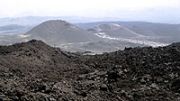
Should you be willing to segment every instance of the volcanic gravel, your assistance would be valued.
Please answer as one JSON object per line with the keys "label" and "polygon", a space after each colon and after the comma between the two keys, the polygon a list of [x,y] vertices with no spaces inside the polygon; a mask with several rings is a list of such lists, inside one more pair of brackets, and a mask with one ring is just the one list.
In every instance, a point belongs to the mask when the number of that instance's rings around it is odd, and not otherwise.
{"label": "volcanic gravel", "polygon": [[0,101],[180,101],[180,43],[175,43],[165,47],[151,48],[153,47],[146,47],[126,48],[125,50],[108,53],[106,53],[99,55],[83,55],[62,51],[58,48],[51,47],[40,41],[35,40],[31,40],[31,41],[24,43],[15,44],[10,46],[0,46]]}

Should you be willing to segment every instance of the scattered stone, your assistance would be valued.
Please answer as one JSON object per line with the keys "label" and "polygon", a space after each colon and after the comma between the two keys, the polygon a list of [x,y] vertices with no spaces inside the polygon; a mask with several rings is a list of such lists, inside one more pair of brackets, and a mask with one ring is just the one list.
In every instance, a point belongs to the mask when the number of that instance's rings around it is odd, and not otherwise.
{"label": "scattered stone", "polygon": [[133,48],[128,48],[123,51],[119,51],[97,55],[83,55],[72,53],[68,53],[61,50],[57,48],[53,48],[47,45],[40,41],[33,40],[29,42],[17,44],[9,46],[0,46],[0,101],[179,101],[180,97],[180,81],[179,77],[180,65],[180,43],[164,47],[159,47],[155,48],[149,47],[139,48],[141,47]]}
{"label": "scattered stone", "polygon": [[100,90],[104,91],[108,91],[108,86],[106,84],[102,84],[100,87]]}
{"label": "scattered stone", "polygon": [[149,86],[155,89],[159,90],[159,86],[157,84],[153,83]]}

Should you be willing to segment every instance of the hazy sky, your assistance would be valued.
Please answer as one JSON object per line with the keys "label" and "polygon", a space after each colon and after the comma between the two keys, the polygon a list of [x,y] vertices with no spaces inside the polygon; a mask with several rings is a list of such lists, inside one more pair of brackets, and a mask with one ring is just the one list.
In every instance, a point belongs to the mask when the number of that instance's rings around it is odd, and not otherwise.
{"label": "hazy sky", "polygon": [[147,17],[150,19],[153,17],[168,17],[166,18],[173,17],[171,18],[176,19],[180,18],[180,0],[0,0],[0,17],[24,16],[74,16],[95,17],[108,17],[127,18],[131,18],[131,16],[135,17],[139,17],[139,19]]}

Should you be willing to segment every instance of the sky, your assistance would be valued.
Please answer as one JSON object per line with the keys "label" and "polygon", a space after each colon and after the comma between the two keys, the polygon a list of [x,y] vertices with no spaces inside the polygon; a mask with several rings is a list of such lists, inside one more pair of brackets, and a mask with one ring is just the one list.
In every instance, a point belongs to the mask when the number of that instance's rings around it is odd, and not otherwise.
{"label": "sky", "polygon": [[129,19],[136,20],[140,19],[153,20],[151,19],[158,20],[167,20],[171,21],[172,20],[179,19],[180,21],[180,0],[0,0],[0,17],[11,17],[32,16],[71,16],[92,17],[100,17],[98,18],[105,17],[111,17]]}

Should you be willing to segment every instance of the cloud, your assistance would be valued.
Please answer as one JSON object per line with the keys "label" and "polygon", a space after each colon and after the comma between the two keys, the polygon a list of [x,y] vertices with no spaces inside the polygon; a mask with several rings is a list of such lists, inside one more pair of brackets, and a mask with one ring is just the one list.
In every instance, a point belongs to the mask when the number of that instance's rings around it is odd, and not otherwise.
{"label": "cloud", "polygon": [[132,12],[140,12],[145,11],[151,9],[163,9],[172,8],[179,9],[180,11],[180,0],[0,0],[0,16],[17,16],[34,15],[38,15],[61,16],[103,16],[118,15],[118,13],[124,14],[125,13],[129,14]]}

